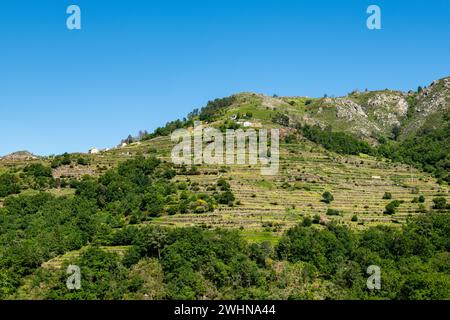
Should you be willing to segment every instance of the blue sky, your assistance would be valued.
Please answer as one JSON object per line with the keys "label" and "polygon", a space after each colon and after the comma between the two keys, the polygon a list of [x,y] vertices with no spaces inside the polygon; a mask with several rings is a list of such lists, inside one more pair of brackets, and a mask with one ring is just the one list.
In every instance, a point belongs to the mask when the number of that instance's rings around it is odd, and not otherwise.
{"label": "blue sky", "polygon": [[[194,108],[203,106],[208,100],[244,91],[249,91],[268,94],[320,96],[324,94],[340,96],[355,89],[416,89],[418,85],[427,85],[433,80],[450,75],[450,1],[444,0],[342,0],[338,1],[240,0],[163,0],[157,1],[107,0],[0,0],[0,154],[26,149],[40,155],[82,151],[94,146],[101,148],[114,146],[130,133],[135,134],[141,129],[151,130],[167,122],[184,116]],[[371,4],[378,4],[382,11],[382,30],[371,31],[366,28],[366,8]],[[82,12],[82,30],[70,31],[66,28],[66,8],[71,4],[78,4]]]}

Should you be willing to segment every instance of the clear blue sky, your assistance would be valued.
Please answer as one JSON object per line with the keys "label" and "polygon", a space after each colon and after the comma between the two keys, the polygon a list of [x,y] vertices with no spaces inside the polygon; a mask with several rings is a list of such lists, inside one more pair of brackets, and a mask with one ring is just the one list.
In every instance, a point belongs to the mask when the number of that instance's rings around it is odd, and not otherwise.
{"label": "clear blue sky", "polygon": [[[203,106],[208,100],[244,91],[250,91],[267,94],[321,96],[325,93],[338,96],[356,89],[416,89],[418,85],[427,85],[433,80],[450,75],[450,0],[342,0],[336,1],[192,0],[163,0],[157,1],[107,0],[0,0],[0,154],[26,149],[38,154],[56,154],[64,152],[86,151],[90,147],[107,147],[115,145],[130,133],[135,134],[140,129],[151,130],[167,121],[182,117],[194,108]],[[69,31],[66,27],[66,7],[71,4],[80,5],[82,12],[82,31]],[[382,30],[371,31],[366,28],[366,8],[372,3],[382,8]]]}

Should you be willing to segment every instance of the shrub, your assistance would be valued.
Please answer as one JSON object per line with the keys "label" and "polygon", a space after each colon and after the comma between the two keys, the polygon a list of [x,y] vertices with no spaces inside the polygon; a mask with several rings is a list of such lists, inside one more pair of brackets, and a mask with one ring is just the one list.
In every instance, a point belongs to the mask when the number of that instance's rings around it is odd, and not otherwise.
{"label": "shrub", "polygon": [[340,212],[337,210],[328,208],[326,214],[330,216],[336,216],[340,215]]}
{"label": "shrub", "polygon": [[36,178],[41,177],[52,177],[52,171],[50,167],[45,166],[41,164],[31,164],[24,168],[24,172]]}
{"label": "shrub", "polygon": [[227,191],[231,190],[230,184],[223,178],[220,178],[217,182],[217,186],[223,191]]}
{"label": "shrub", "polygon": [[436,197],[438,198],[434,198],[433,200],[434,206],[433,204],[433,209],[442,210],[442,209],[446,209],[447,205],[446,203],[446,199],[443,197]]}
{"label": "shrub", "polygon": [[385,192],[382,199],[388,200],[392,199],[392,194],[389,192]]}
{"label": "shrub", "polygon": [[327,191],[322,194],[323,201],[322,199],[322,201],[328,204],[330,204],[334,199],[333,195],[329,192]]}
{"label": "shrub", "polygon": [[306,217],[305,217],[302,222],[302,225],[306,227],[311,226],[313,222],[311,219],[312,218]]}
{"label": "shrub", "polygon": [[82,157],[79,157],[77,160],[77,164],[80,165],[84,166],[88,165],[88,160]]}
{"label": "shrub", "polygon": [[395,200],[386,205],[384,213],[387,214],[392,215],[396,213],[398,207],[400,206],[401,202],[402,201]]}
{"label": "shrub", "polygon": [[315,214],[312,220],[312,223],[315,224],[319,224],[320,222],[320,217],[317,213],[316,216]]}
{"label": "shrub", "polygon": [[20,192],[20,187],[18,183],[18,178],[15,176],[11,174],[2,174],[4,175],[0,175],[0,197],[5,197],[12,194],[16,194]]}

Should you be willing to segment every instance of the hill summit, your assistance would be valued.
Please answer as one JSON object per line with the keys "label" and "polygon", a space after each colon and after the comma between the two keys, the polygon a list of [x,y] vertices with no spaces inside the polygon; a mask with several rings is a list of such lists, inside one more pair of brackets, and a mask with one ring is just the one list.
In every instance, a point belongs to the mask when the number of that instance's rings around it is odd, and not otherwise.
{"label": "hill summit", "polygon": [[0,160],[19,161],[25,161],[34,160],[38,159],[38,157],[28,151],[17,151],[2,157],[0,157]]}

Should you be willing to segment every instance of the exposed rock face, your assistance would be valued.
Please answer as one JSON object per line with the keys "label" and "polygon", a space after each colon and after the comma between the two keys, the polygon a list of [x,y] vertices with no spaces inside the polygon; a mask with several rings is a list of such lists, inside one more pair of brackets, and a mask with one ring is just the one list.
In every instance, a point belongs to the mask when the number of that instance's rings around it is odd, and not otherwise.
{"label": "exposed rock face", "polygon": [[301,118],[301,122],[311,126],[318,126],[323,129],[327,126],[323,123],[324,122],[317,120],[319,119],[314,118],[307,114],[306,114]]}
{"label": "exposed rock face", "polygon": [[352,120],[357,119],[361,117],[366,118],[368,117],[361,106],[353,101],[352,100],[344,99],[337,99],[335,100],[337,111],[337,117],[340,118],[344,118],[350,120]]}
{"label": "exposed rock face", "polygon": [[376,122],[383,128],[391,128],[395,126],[399,126],[406,115],[408,111],[408,104],[406,100],[403,96],[394,94],[386,94],[382,93],[376,95],[368,100],[366,107],[373,115]]}
{"label": "exposed rock face", "polygon": [[282,100],[280,99],[267,96],[264,95],[260,95],[261,99],[262,97],[262,101],[261,103],[262,107],[268,108],[272,110],[274,110],[281,106],[287,106],[288,104]]}
{"label": "exposed rock face", "polygon": [[446,113],[450,112],[450,78],[445,78],[434,82],[428,87],[423,89],[423,90],[418,97],[414,112],[414,120],[403,129],[403,135],[406,136],[413,134],[423,127],[425,123],[428,123],[430,128],[435,126],[435,119],[440,117]]}
{"label": "exposed rock face", "polygon": [[421,113],[423,116],[427,116],[435,112],[440,111],[448,107],[449,103],[450,85],[450,78],[446,78],[433,83],[430,87],[424,89],[421,93],[419,99],[421,100],[418,104],[416,108],[416,112]]}

